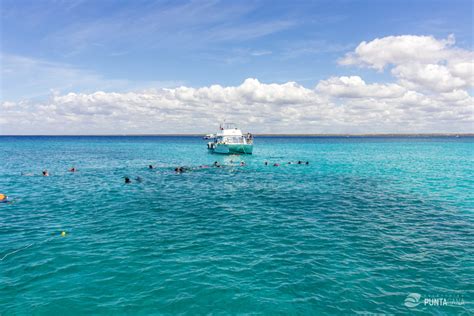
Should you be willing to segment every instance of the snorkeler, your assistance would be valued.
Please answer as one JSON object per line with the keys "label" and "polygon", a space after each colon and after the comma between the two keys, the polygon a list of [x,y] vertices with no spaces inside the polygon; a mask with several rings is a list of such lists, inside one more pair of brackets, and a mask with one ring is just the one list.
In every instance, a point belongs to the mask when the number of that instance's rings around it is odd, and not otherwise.
{"label": "snorkeler", "polygon": [[49,176],[49,172],[47,170],[43,170],[42,173],[42,175],[46,177]]}
{"label": "snorkeler", "polygon": [[186,168],[181,166],[182,167],[179,167],[175,168],[175,172],[178,173],[182,173],[186,171]]}
{"label": "snorkeler", "polygon": [[8,202],[8,196],[5,194],[0,193],[0,203]]}
{"label": "snorkeler", "polygon": [[129,177],[125,177],[124,180],[126,184],[132,183],[131,182],[131,181]]}

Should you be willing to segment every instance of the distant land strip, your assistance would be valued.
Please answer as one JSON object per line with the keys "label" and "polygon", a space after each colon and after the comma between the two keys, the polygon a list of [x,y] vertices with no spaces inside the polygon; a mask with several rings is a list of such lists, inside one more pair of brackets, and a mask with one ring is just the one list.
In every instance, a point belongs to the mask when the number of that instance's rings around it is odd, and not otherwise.
{"label": "distant land strip", "polygon": [[[357,134],[287,134],[251,133],[256,137],[333,137],[474,137],[474,133],[379,133]],[[51,134],[11,135],[0,135],[0,137],[33,137],[37,136],[58,137],[148,137],[152,136],[167,137],[202,137],[207,134],[204,133],[200,134],[92,134],[88,135],[76,134],[69,134],[59,135]]]}

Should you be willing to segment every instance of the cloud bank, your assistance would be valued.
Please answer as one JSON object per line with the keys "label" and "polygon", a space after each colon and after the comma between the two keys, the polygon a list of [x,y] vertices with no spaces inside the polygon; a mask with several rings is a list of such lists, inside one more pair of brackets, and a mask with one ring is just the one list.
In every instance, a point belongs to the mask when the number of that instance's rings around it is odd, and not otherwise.
{"label": "cloud bank", "polygon": [[428,36],[400,36],[390,36],[361,43],[352,51],[339,60],[339,65],[363,67],[389,73],[393,78],[392,82],[368,83],[359,76],[330,77],[317,83],[314,88],[306,88],[294,82],[265,84],[253,78],[246,79],[241,85],[226,87],[217,84],[202,88],[185,87],[152,89],[123,93],[108,93],[104,92],[53,94],[43,102],[28,100],[16,102],[3,101],[0,106],[0,133],[5,134],[128,134],[151,133],[200,133],[212,131],[221,120],[234,121],[246,129],[261,133],[406,133],[429,132],[474,132],[473,98],[470,93],[474,85],[474,52],[456,48],[453,35],[444,40]]}

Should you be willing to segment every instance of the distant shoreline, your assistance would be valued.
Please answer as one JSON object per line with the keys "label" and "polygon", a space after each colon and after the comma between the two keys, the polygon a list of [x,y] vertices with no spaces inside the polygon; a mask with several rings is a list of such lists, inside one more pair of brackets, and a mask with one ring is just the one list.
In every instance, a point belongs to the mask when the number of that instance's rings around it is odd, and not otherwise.
{"label": "distant shoreline", "polygon": [[[329,137],[474,137],[474,133],[402,133],[398,134],[394,133],[380,134],[375,133],[373,134],[305,134],[261,134],[255,133],[254,136],[259,137],[322,137],[320,138]],[[205,133],[201,134],[104,134],[82,135],[81,134],[73,135],[68,134],[64,135],[33,134],[29,135],[0,135],[0,137],[203,137]]]}

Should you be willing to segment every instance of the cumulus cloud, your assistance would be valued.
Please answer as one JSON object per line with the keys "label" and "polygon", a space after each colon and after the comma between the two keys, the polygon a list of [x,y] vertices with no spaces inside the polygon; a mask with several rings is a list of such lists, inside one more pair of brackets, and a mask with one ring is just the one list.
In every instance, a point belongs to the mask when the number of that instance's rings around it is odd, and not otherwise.
{"label": "cumulus cloud", "polygon": [[436,63],[450,56],[450,48],[455,42],[454,36],[450,36],[444,40],[438,40],[431,36],[422,36],[404,35],[402,36],[388,36],[380,39],[378,38],[368,42],[364,41],[360,43],[354,51],[347,54],[339,62],[343,65],[365,65],[376,69],[381,70],[388,64],[400,64],[416,62],[427,63]]}
{"label": "cumulus cloud", "polygon": [[424,36],[405,35],[401,36],[391,36],[360,43],[353,52],[347,53],[338,63],[342,65],[355,65],[372,68],[381,71],[388,67],[393,66],[391,72],[398,80],[399,84],[411,89],[424,89],[435,92],[446,92],[458,89],[466,89],[474,86],[474,52],[454,47],[455,39],[452,34],[445,39],[437,39],[431,36]]}
{"label": "cumulus cloud", "polygon": [[358,76],[351,76],[349,77],[344,76],[340,77],[332,77],[327,80],[323,80],[318,83],[316,87],[317,90],[325,94],[336,97],[359,98],[393,98],[400,97],[405,92],[404,88],[396,84],[366,84],[362,78]]}
{"label": "cumulus cloud", "polygon": [[399,65],[392,69],[392,74],[399,79],[399,83],[404,86],[414,89],[421,88],[427,88],[434,91],[441,92],[448,92],[456,89],[469,87],[469,83],[465,80],[453,74],[448,67],[437,64],[427,64],[414,63],[410,64]]}
{"label": "cumulus cloud", "polygon": [[382,71],[388,67],[395,82],[369,83],[359,76],[330,77],[317,83],[313,90],[293,82],[281,83],[263,83],[251,77],[237,86],[213,85],[199,88],[183,86],[174,88],[158,88],[132,92],[54,93],[46,100],[36,101],[29,99],[14,102],[6,101],[0,103],[0,134],[128,134],[151,133],[203,133],[211,131],[224,119],[234,121],[244,128],[257,133],[372,133],[473,132],[474,121],[473,110],[474,99],[470,94],[472,83],[472,52],[454,47],[454,37],[440,40],[427,36],[391,36],[369,42],[364,42],[339,62],[345,65],[360,65]]}
{"label": "cumulus cloud", "polygon": [[235,121],[255,132],[278,133],[286,132],[307,133],[328,133],[437,132],[449,132],[470,131],[473,124],[471,106],[474,99],[465,91],[461,90],[430,96],[418,92],[406,90],[396,85],[366,84],[360,77],[340,77],[320,82],[316,89],[309,89],[292,82],[281,84],[264,84],[255,79],[248,79],[238,86],[225,87],[218,85],[200,88],[182,87],[171,89],[157,89],[140,92],[118,93],[97,92],[89,94],[76,93],[54,94],[46,101],[40,103],[29,101],[0,103],[0,111],[3,115],[0,124],[3,134],[51,133],[55,134],[164,133],[202,133],[213,129],[219,121],[226,119]]}

